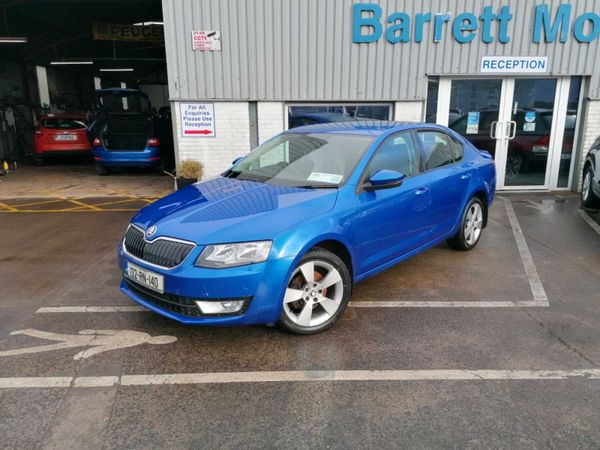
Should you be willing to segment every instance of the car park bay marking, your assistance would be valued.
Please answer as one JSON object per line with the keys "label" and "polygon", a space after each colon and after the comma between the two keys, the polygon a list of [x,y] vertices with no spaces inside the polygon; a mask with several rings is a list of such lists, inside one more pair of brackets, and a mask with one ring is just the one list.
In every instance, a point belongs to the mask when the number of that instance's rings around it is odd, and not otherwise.
{"label": "car park bay marking", "polygon": [[586,211],[582,209],[578,209],[578,212],[581,217],[589,224],[596,233],[600,235],[600,225],[594,221]]}
{"label": "car park bay marking", "polygon": [[[500,308],[523,307],[549,307],[549,301],[534,263],[532,256],[510,200],[499,196],[504,202],[508,217],[523,265],[525,269],[533,296],[534,300],[512,301],[416,301],[409,300],[389,301],[360,301],[350,302],[349,306],[357,308]],[[145,308],[140,306],[131,306],[120,305],[116,306],[67,306],[43,307],[38,309],[36,313],[80,313],[93,312],[97,313],[104,312],[134,312],[149,311]],[[590,217],[596,227],[600,228]]]}
{"label": "car park bay marking", "polygon": [[548,299],[535,265],[525,238],[515,213],[512,203],[509,199],[501,197],[504,202],[510,223],[517,245],[520,256],[527,275],[532,293],[535,301],[541,304],[538,306],[548,306]]}
{"label": "car park bay marking", "polygon": [[226,372],[160,374],[144,375],[55,377],[18,377],[0,378],[0,389],[55,388],[93,388],[115,386],[152,386],[254,383],[295,382],[346,382],[419,381],[539,381],[579,379],[590,380],[600,380],[600,369],[552,370],[472,370],[447,369],[443,370],[345,370]]}

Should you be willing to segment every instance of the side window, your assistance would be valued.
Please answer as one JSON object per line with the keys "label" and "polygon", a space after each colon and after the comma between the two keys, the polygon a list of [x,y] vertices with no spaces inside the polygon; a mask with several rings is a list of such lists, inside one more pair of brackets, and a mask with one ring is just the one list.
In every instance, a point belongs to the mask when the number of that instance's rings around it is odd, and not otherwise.
{"label": "side window", "polygon": [[384,169],[393,170],[401,173],[408,177],[409,176],[416,175],[419,171],[419,164],[418,157],[410,133],[401,133],[391,137],[382,143],[373,157],[370,162],[367,171],[367,179],[379,171]]}
{"label": "side window", "polygon": [[418,131],[418,135],[422,145],[424,157],[424,164],[425,170],[429,170],[443,166],[454,162],[452,150],[449,144],[447,134],[435,131]]}
{"label": "side window", "polygon": [[449,137],[450,144],[454,157],[454,161],[458,161],[462,160],[464,153],[464,147],[462,143],[450,136]]}

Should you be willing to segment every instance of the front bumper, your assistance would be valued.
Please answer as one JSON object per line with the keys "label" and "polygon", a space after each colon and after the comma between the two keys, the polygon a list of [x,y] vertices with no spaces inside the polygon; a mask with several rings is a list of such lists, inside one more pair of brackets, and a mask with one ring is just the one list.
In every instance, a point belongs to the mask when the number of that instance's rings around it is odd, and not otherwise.
{"label": "front bumper", "polygon": [[[180,266],[170,269],[164,269],[147,263],[124,252],[123,248],[119,248],[119,267],[123,273],[127,261],[164,276],[164,286],[165,294],[157,294],[142,287],[124,276],[120,288],[123,293],[136,302],[157,313],[184,324],[217,325],[235,325],[264,324],[276,322],[279,316],[285,287],[293,262],[293,258],[270,259],[262,263],[223,269],[210,269],[195,267],[194,262],[202,250],[200,245],[192,251]],[[229,315],[203,315],[193,300],[224,300],[226,299],[245,299],[247,303],[243,312]]]}
{"label": "front bumper", "polygon": [[92,152],[95,162],[103,166],[112,167],[144,167],[155,166],[159,164],[161,159],[161,154],[160,147],[147,147],[142,150],[128,151],[109,151],[102,147],[94,146]]}

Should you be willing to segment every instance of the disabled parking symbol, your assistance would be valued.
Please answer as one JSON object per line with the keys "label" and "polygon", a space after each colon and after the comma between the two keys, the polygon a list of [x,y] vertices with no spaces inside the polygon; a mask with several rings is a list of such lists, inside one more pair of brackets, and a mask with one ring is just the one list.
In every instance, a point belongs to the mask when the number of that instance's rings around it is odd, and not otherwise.
{"label": "disabled parking symbol", "polygon": [[91,347],[74,355],[73,360],[82,360],[98,354],[113,350],[128,348],[144,344],[161,345],[173,343],[178,338],[168,335],[152,336],[148,333],[128,330],[82,330],[75,334],[61,334],[31,329],[12,331],[10,335],[23,335],[56,342],[57,343],[4,351],[0,351],[0,356],[13,356],[38,353],[69,348]]}

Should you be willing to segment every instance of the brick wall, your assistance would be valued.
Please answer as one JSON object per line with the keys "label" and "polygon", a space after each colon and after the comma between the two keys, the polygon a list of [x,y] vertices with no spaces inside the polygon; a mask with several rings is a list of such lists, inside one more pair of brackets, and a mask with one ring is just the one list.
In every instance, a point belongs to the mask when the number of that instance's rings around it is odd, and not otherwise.
{"label": "brick wall", "polygon": [[[578,172],[582,172],[585,158],[592,144],[600,135],[600,102],[599,98],[594,100],[588,100],[586,108],[586,123],[584,124],[584,128],[582,136],[582,146],[581,144],[582,151],[580,163],[577,168]],[[581,177],[581,173],[577,175],[578,183],[577,190],[580,191],[582,182]]]}
{"label": "brick wall", "polygon": [[174,102],[174,106],[178,147],[178,160],[191,159],[200,161],[204,166],[204,178],[215,176],[222,172],[229,167],[234,159],[247,153],[250,149],[249,111],[247,102],[214,102],[215,124],[215,138],[189,137],[182,137],[181,132],[181,120],[178,102]]}
{"label": "brick wall", "polygon": [[285,112],[285,106],[283,102],[257,102],[258,122],[259,143],[261,144],[270,138],[284,130],[286,121]]}

